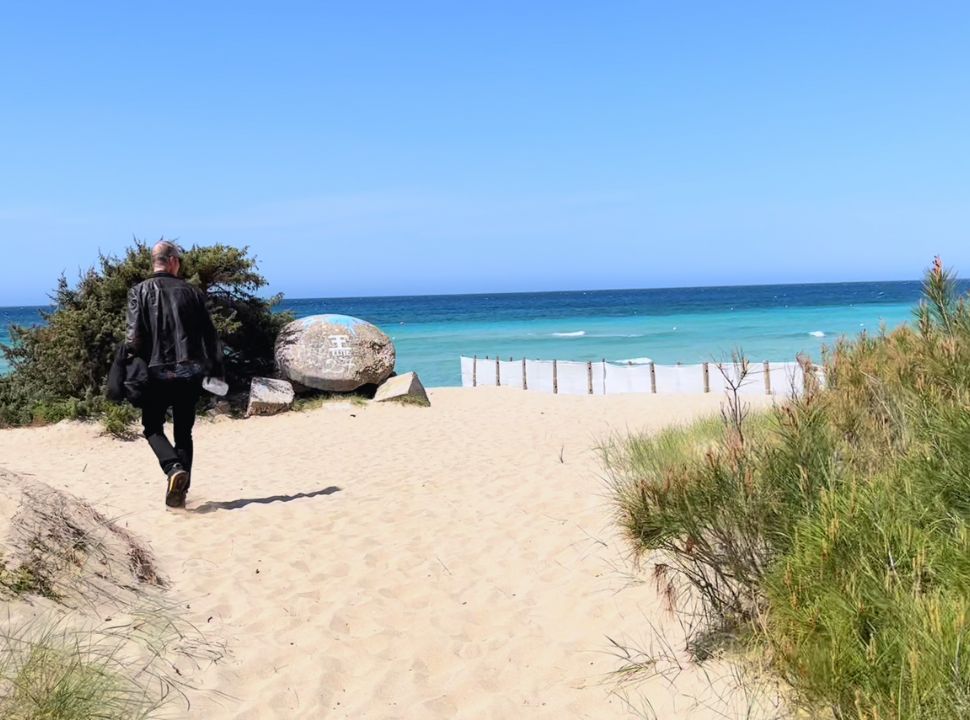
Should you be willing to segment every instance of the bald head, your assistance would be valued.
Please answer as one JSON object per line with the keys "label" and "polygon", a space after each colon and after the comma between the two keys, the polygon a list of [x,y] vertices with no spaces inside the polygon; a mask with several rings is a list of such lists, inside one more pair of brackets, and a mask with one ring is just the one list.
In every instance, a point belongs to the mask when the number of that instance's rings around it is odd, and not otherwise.
{"label": "bald head", "polygon": [[151,254],[154,272],[168,272],[172,274],[177,274],[178,264],[180,264],[180,254],[178,246],[168,241],[159,241],[152,249]]}

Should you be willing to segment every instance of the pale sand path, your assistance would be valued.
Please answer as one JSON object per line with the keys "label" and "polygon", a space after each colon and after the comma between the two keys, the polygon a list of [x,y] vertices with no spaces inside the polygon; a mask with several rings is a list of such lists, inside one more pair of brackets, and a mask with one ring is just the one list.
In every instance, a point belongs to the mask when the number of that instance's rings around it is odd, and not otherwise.
{"label": "pale sand path", "polygon": [[[631,718],[627,703],[613,692],[618,665],[606,636],[647,646],[652,642],[649,623],[665,623],[660,604],[650,584],[630,584],[628,552],[612,524],[596,446],[613,431],[651,430],[719,410],[718,396],[553,396],[501,388],[432,390],[432,408],[334,403],[313,411],[239,421],[200,421],[196,433],[196,468],[188,512],[168,511],[163,506],[163,483],[146,442],[123,443],[98,436],[98,426],[67,423],[47,428],[0,431],[0,465],[77,494],[136,533],[153,548],[163,572],[172,580],[171,595],[188,605],[184,617],[229,647],[228,658],[190,677],[204,689],[232,695],[229,700],[207,691],[191,693],[192,708],[171,707],[172,718]],[[688,668],[671,688],[658,678],[626,691],[630,703],[651,704],[660,717],[716,717],[689,697],[709,692],[703,673]]]}

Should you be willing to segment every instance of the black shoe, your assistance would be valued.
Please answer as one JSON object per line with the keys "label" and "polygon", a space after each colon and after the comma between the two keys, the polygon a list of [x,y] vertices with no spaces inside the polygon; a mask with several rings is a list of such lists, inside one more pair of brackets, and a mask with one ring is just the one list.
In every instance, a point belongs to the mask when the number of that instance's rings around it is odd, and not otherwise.
{"label": "black shoe", "polygon": [[167,507],[180,508],[184,507],[190,479],[189,473],[179,464],[175,464],[169,471],[167,476],[168,480],[167,491],[165,500]]}

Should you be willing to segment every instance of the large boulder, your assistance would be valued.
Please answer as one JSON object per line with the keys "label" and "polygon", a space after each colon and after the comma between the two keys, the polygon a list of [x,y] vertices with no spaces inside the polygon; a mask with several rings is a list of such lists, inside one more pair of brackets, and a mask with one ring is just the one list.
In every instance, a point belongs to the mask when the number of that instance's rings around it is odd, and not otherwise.
{"label": "large boulder", "polygon": [[395,349],[390,338],[374,325],[353,317],[329,314],[311,316],[289,323],[280,332],[276,346],[276,360],[281,376],[303,387],[335,392],[349,392],[370,384],[379,385],[393,373],[396,358]]}
{"label": "large boulder", "polygon": [[292,406],[295,396],[293,387],[289,381],[258,377],[254,377],[252,381],[246,416],[257,415],[270,415],[287,410]]}
{"label": "large boulder", "polygon": [[409,372],[404,374],[390,378],[378,388],[374,398],[374,402],[395,401],[407,404],[414,404],[424,406],[430,406],[430,401],[423,385],[415,372]]}

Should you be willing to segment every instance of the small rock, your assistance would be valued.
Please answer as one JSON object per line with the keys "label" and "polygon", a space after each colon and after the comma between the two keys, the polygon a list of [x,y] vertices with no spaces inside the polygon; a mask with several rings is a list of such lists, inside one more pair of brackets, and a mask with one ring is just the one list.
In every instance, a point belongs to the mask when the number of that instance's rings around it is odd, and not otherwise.
{"label": "small rock", "polygon": [[374,398],[374,402],[395,401],[407,404],[414,404],[426,407],[430,406],[430,401],[423,385],[415,372],[410,372],[389,379],[378,388]]}
{"label": "small rock", "polygon": [[270,415],[287,410],[292,406],[295,396],[292,385],[288,381],[257,377],[253,378],[246,415]]}

